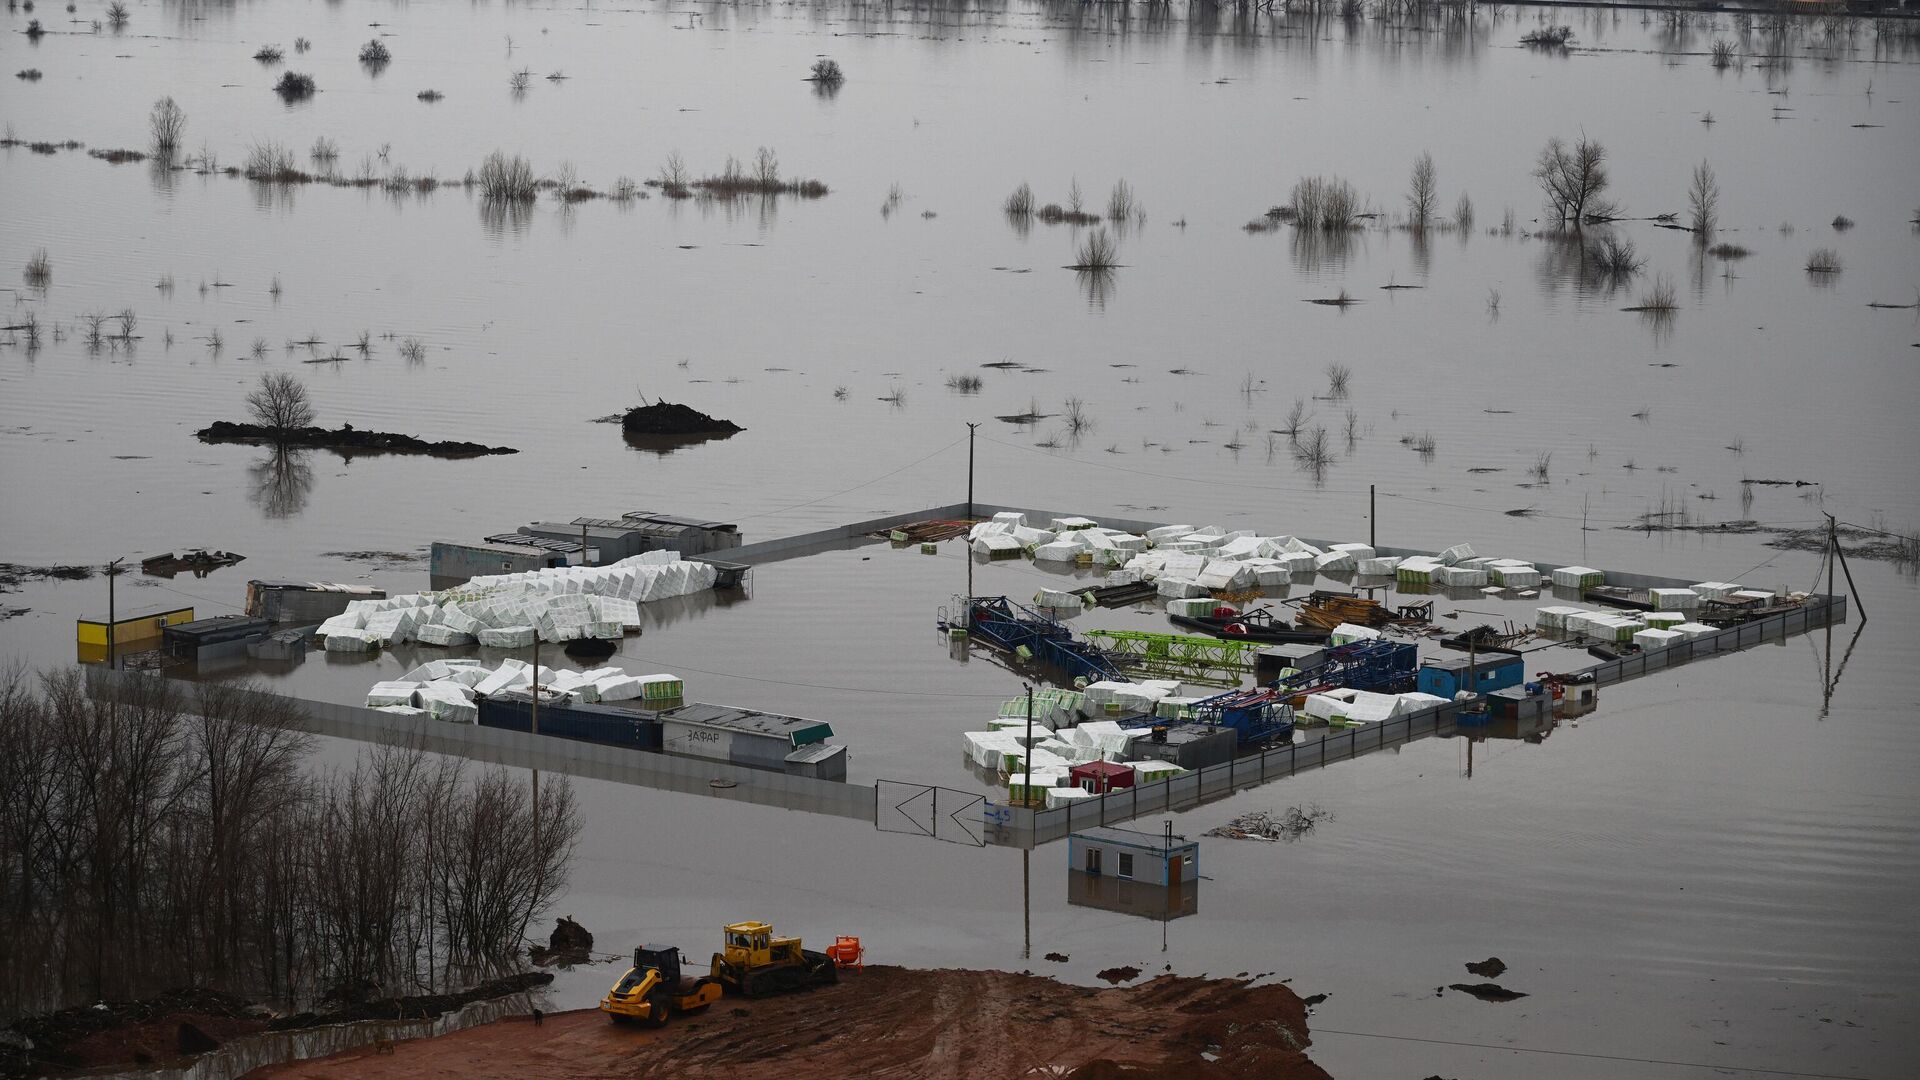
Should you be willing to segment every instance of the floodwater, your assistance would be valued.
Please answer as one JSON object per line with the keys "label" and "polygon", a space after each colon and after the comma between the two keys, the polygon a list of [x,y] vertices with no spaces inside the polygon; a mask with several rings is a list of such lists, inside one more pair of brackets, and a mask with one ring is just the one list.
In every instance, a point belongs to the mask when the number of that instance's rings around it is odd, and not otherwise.
{"label": "floodwater", "polygon": [[[1644,513],[1805,529],[1838,520],[1911,533],[1920,522],[1916,309],[1920,270],[1913,177],[1920,167],[1920,52],[1859,22],[1778,35],[1627,12],[1501,8],[1459,17],[1237,20],[1028,7],[396,5],[345,1],[317,7],[143,3],[120,33],[40,4],[48,35],[29,43],[22,11],[0,16],[0,70],[42,72],[0,87],[0,120],[21,140],[142,148],[151,102],[171,94],[189,114],[185,148],[239,166],[254,142],[339,144],[339,172],[459,177],[497,147],[606,190],[679,154],[696,175],[772,147],[786,173],[828,183],[821,200],[556,202],[496,215],[458,186],[419,196],[108,164],[79,150],[0,149],[0,285],[12,325],[34,311],[44,340],[0,346],[0,561],[48,566],[208,545],[250,555],[207,579],[120,579],[119,607],[237,608],[248,576],[341,580],[423,589],[427,543],[645,507],[729,519],[759,539],[965,497],[968,421],[980,422],[975,488],[988,501],[1434,547],[1462,541],[1517,556],[1800,589],[1813,584],[1819,556],[1766,546],[1769,534],[1623,531]],[[1909,683],[1920,588],[1888,562],[1852,563],[1869,622],[1836,628],[1830,701],[1822,634],[1604,690],[1600,712],[1536,745],[1481,743],[1470,779],[1459,740],[1425,740],[1174,817],[1192,835],[1247,809],[1317,802],[1336,816],[1296,845],[1205,842],[1199,915],[1166,924],[1067,904],[1063,846],[1031,854],[1032,959],[1024,958],[1020,854],[878,833],[858,824],[581,781],[588,821],[565,909],[616,948],[664,937],[700,954],[721,916],[764,917],[811,937],[860,932],[878,961],[1029,967],[1084,981],[1114,962],[1218,974],[1271,971],[1329,999],[1315,1011],[1315,1057],[1337,1075],[1690,1076],[1702,1065],[1874,1078],[1915,1072],[1920,815]],[[682,669],[697,696],[835,720],[855,747],[855,771],[969,786],[956,738],[1019,684],[991,664],[953,665],[931,632],[934,607],[964,586],[964,563],[875,547],[761,566],[747,599],[677,601],[622,658],[635,670]],[[1548,137],[1588,134],[1609,148],[1614,193],[1636,219],[1685,210],[1688,173],[1704,156],[1720,180],[1722,239],[1751,249],[1745,260],[1697,259],[1687,233],[1623,221],[1646,268],[1611,290],[1537,231],[1533,158]],[[197,443],[193,429],[231,418],[262,371],[305,378],[324,423],[515,446],[522,454],[468,461],[299,455]],[[1056,203],[1076,180],[1095,211],[1124,177],[1146,209],[1115,235],[1123,268],[1097,279],[1064,269],[1085,230],[1006,221],[999,204],[1023,180]],[[37,665],[70,659],[71,619],[104,611],[105,581],[29,583],[1,600],[0,651]],[[1339,244],[1242,229],[1309,174],[1347,177],[1383,219]],[[680,400],[746,427],[734,437],[657,454],[592,421],[642,398]],[[1443,213],[1470,194],[1476,224],[1425,238],[1391,227],[1417,154],[1433,152]],[[342,666],[315,655],[287,684],[348,701],[396,660]],[[1491,954],[1528,998],[1501,1006],[1433,992]],[[1327,431],[1331,462],[1304,469],[1277,429],[1297,396]],[[88,349],[80,317],[132,308],[139,341]],[[283,67],[314,74],[321,93],[289,107],[267,89]],[[1570,54],[1516,47],[1540,20],[1576,26]],[[1679,294],[1671,317],[1624,313],[1664,274]],[[1021,596],[1040,584],[1030,568],[991,567],[978,584]],[[1081,398],[1090,429],[994,417],[1065,409]],[[820,54],[849,73],[837,95],[800,81]],[[613,974],[565,976],[562,1003],[583,1005]],[[353,57],[378,32],[395,58],[376,75]],[[36,247],[53,263],[45,289],[19,276]],[[1352,369],[1348,396],[1327,401],[1329,363]],[[1839,253],[1839,275],[1804,272],[1815,248]],[[1741,63],[1713,69],[1713,39],[1739,42]],[[269,42],[288,50],[278,69],[248,58]]]}

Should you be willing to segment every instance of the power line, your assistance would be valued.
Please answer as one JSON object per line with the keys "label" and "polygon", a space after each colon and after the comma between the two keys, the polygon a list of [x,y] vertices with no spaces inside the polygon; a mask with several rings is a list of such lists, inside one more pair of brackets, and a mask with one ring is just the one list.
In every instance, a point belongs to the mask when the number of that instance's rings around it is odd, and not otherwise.
{"label": "power line", "polygon": [[882,475],[845,489],[813,499],[772,510],[744,516],[738,520],[748,520],[780,513],[809,506],[848,494],[884,480],[914,467],[958,445],[961,439],[957,439],[923,456]]}
{"label": "power line", "polygon": [[1311,1028],[1313,1035],[1330,1034],[1461,1047],[1644,1064],[1651,1064],[1729,1072],[1742,1072],[1760,1075],[1805,1078],[1809,1080],[1870,1080],[1870,1078],[1849,1074],[1832,1074],[1759,1067],[1748,1067],[1542,1048],[1418,1037],[1325,1028],[1316,1025]]}

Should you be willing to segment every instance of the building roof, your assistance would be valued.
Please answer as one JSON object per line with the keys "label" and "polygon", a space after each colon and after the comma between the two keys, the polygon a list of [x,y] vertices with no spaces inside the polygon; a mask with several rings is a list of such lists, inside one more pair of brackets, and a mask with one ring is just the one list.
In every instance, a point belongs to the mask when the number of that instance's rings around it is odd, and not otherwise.
{"label": "building roof", "polygon": [[1481,652],[1476,657],[1460,656],[1431,657],[1423,659],[1422,666],[1451,671],[1464,672],[1471,666],[1480,669],[1487,669],[1512,664],[1520,664],[1524,661],[1521,656],[1498,652]]}
{"label": "building roof", "polygon": [[1072,834],[1070,838],[1131,847],[1148,850],[1165,855],[1191,848],[1198,848],[1198,843],[1176,833],[1170,848],[1165,833],[1151,833],[1109,826],[1102,826],[1080,830]]}
{"label": "building roof", "polygon": [[678,722],[739,732],[777,737],[788,740],[796,747],[830,738],[834,733],[826,722],[764,713],[754,710],[701,703],[691,703],[662,713],[659,718],[666,723]]}
{"label": "building roof", "polygon": [[345,593],[353,595],[368,595],[384,591],[370,586],[323,582],[254,579],[248,582],[249,586],[262,589]]}
{"label": "building roof", "polygon": [[1104,761],[1095,761],[1072,766],[1069,771],[1071,775],[1107,775],[1111,776],[1126,775],[1131,775],[1134,769],[1129,765]]}

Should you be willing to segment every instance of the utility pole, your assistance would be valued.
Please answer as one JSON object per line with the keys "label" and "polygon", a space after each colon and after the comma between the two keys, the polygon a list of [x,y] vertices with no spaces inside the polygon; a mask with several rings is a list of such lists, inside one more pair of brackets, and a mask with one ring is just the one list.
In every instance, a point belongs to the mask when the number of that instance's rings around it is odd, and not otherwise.
{"label": "utility pole", "polygon": [[[1850,598],[1854,606],[1860,609],[1861,623],[1865,622],[1867,617],[1860,599],[1859,592],[1853,580],[1837,535],[1837,521],[1832,514],[1825,514],[1829,519],[1829,539],[1834,556],[1838,560],[1849,587]],[[1829,587],[1831,596],[1831,572],[1829,572]]]}
{"label": "utility pole", "polygon": [[[531,694],[531,732],[536,738],[535,754],[538,753],[537,738],[538,734],[540,654],[540,643],[538,627],[534,629],[532,679],[530,684]],[[541,810],[539,788],[539,771],[537,765],[532,771],[533,843],[535,857],[543,878],[545,859],[540,845],[541,823]]]}
{"label": "utility pole", "polygon": [[1377,501],[1375,491],[1375,485],[1370,483],[1369,488],[1369,546],[1377,546]]}
{"label": "utility pole", "polygon": [[1024,785],[1026,802],[1031,800],[1032,748],[1033,702],[1033,690],[1031,684],[1022,683],[1026,693],[1026,737],[1023,755],[1026,777]]}
{"label": "utility pole", "polygon": [[968,422],[969,434],[967,503],[966,516],[970,521],[974,515],[975,438],[979,424],[975,422]]}
{"label": "utility pole", "polygon": [[115,582],[120,564],[125,560],[117,558],[108,563],[107,572],[109,583],[109,618],[107,628],[107,652],[106,663],[109,670],[114,670],[116,655],[116,623],[117,619],[115,597]]}

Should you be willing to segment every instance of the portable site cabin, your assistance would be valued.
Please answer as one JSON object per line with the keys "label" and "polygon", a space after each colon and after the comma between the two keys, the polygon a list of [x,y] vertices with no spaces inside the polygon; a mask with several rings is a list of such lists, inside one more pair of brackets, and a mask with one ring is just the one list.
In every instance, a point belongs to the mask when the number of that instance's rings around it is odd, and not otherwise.
{"label": "portable site cabin", "polygon": [[1418,670],[1416,683],[1418,691],[1451,700],[1459,691],[1468,690],[1482,695],[1519,685],[1524,681],[1525,668],[1522,656],[1493,653],[1470,657],[1435,657],[1424,660]]}
{"label": "portable site cabin", "polygon": [[[111,624],[111,637],[116,659],[134,653],[159,647],[165,627],[192,622],[195,616],[192,607],[146,611],[136,615],[115,616]],[[78,619],[76,623],[77,660],[82,663],[101,663],[107,660],[110,627],[108,619]]]}
{"label": "portable site cabin", "polygon": [[265,638],[272,628],[268,619],[243,615],[226,615],[166,626],[162,632],[162,647],[167,654],[178,660],[201,662],[247,655],[249,645]]}
{"label": "portable site cabin", "polygon": [[1090,875],[1109,875],[1118,879],[1162,886],[1192,882],[1198,879],[1198,843],[1177,835],[1150,833],[1115,827],[1098,827],[1069,834],[1069,868]]}
{"label": "portable site cabin", "polygon": [[1133,787],[1136,774],[1130,765],[1105,761],[1096,761],[1073,766],[1069,770],[1070,779],[1073,785],[1090,794],[1101,795],[1114,790]]}

